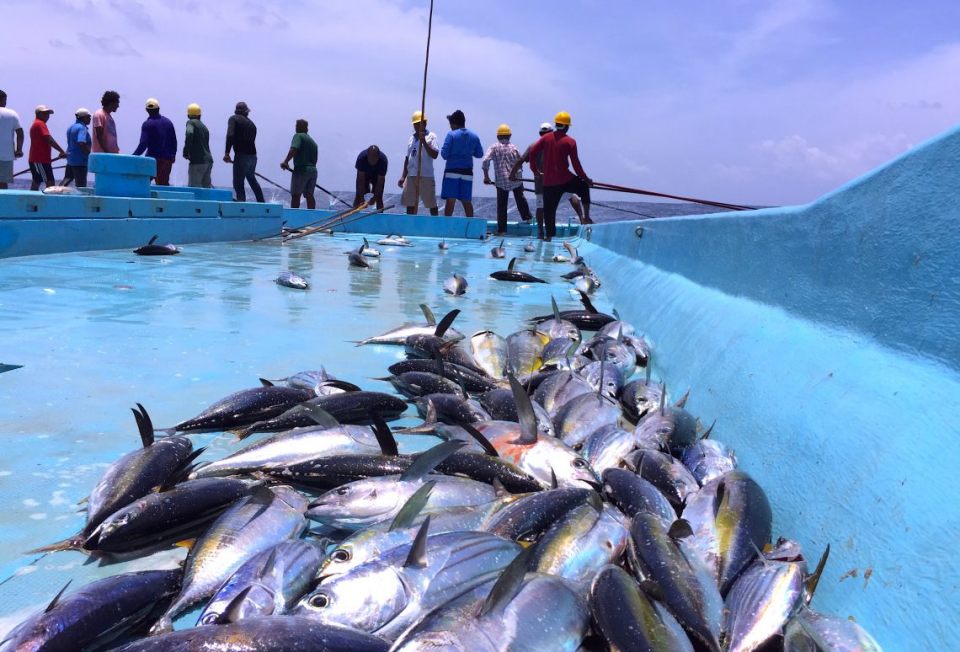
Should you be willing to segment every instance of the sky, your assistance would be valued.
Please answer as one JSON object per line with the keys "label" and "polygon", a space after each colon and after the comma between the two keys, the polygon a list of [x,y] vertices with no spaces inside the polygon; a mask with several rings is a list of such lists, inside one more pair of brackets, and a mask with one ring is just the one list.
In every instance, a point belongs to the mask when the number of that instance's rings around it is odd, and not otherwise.
{"label": "sky", "polygon": [[[570,112],[584,170],[596,181],[739,204],[793,204],[809,202],[960,122],[960,3],[955,0],[745,0],[670,2],[643,0],[487,1],[436,0],[426,98],[429,125],[442,136],[449,130],[444,116],[460,108],[486,147],[494,141],[497,125],[508,123],[521,150],[536,138],[537,127],[561,109]],[[182,137],[187,103],[200,103],[215,153],[214,184],[230,185],[230,167],[220,161],[227,121],[239,99],[247,102],[258,128],[259,172],[285,185],[288,174],[280,169],[298,118],[307,118],[320,147],[319,184],[331,189],[353,188],[355,157],[368,145],[377,143],[389,158],[388,186],[399,180],[413,110],[420,108],[429,0],[44,0],[0,0],[4,25],[0,86],[23,121],[40,102],[56,109],[49,125],[61,142],[76,108],[98,109],[103,90],[117,90],[123,99],[116,116],[122,152],[131,153],[137,144],[146,98],[155,97]],[[186,162],[181,158],[173,168],[172,182],[186,183]],[[598,192],[597,200],[626,198]],[[477,195],[491,192],[476,183]]]}

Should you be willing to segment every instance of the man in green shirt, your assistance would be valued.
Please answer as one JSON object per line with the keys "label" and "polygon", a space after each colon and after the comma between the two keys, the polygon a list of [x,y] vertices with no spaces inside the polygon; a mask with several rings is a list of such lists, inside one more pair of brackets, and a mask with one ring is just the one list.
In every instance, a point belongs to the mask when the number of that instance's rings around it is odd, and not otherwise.
{"label": "man in green shirt", "polygon": [[290,148],[285,159],[281,164],[281,168],[290,171],[289,163],[292,159],[294,164],[290,187],[291,197],[291,208],[299,208],[301,196],[306,198],[307,209],[316,209],[316,201],[314,195],[317,179],[318,144],[308,135],[308,123],[304,118],[296,121],[296,132],[292,140]]}
{"label": "man in green shirt", "polygon": [[209,145],[209,131],[201,120],[201,107],[194,103],[188,106],[183,157],[189,161],[188,170],[188,183],[190,187],[212,188],[211,174],[213,163],[213,159]]}

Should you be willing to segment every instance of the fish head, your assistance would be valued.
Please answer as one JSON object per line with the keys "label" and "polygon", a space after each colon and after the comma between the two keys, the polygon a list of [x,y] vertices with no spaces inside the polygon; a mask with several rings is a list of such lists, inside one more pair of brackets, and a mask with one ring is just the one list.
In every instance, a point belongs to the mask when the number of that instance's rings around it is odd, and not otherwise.
{"label": "fish head", "polygon": [[599,478],[586,459],[578,453],[557,439],[541,438],[526,456],[529,460],[529,464],[538,469],[539,473],[531,473],[537,477],[551,477],[551,472],[556,475],[558,487],[584,487],[596,489],[601,486]]}
{"label": "fish head", "polygon": [[294,611],[294,615],[308,616],[320,623],[350,627],[365,632],[375,632],[390,623],[407,607],[412,595],[401,575],[402,570],[392,566],[379,559],[355,568],[352,572],[326,580],[310,593],[301,599]]}
{"label": "fish head", "polygon": [[648,412],[640,421],[634,431],[635,442],[638,448],[654,450],[667,450],[670,439],[675,429],[675,422],[667,415],[661,415],[658,411]]}
{"label": "fish head", "polygon": [[401,485],[396,482],[397,476],[383,476],[360,480],[343,485],[327,492],[312,503],[307,513],[308,517],[319,522],[342,527],[348,524],[359,527],[365,526],[390,517],[405,498],[402,494]]}
{"label": "fish head", "polygon": [[292,487],[285,485],[278,485],[270,488],[276,497],[290,508],[302,514],[307,511],[309,504],[309,500]]}
{"label": "fish head", "polygon": [[641,379],[641,380],[629,383],[629,388],[625,388],[623,394],[625,403],[629,401],[628,411],[635,412],[636,419],[640,419],[653,410],[658,407],[661,401],[662,390],[660,385]]}

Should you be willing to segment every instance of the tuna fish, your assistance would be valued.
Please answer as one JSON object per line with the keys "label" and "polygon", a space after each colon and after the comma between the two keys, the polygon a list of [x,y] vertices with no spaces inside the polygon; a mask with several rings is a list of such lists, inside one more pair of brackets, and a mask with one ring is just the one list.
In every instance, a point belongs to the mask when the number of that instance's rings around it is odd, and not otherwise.
{"label": "tuna fish", "polygon": [[636,469],[636,474],[659,489],[679,513],[690,496],[698,492],[700,487],[693,475],[675,457],[653,450],[640,450],[629,456],[628,465]]}
{"label": "tuna fish", "polygon": [[571,510],[588,501],[593,494],[591,489],[568,487],[537,492],[523,497],[505,506],[493,516],[486,529],[490,532],[511,540],[533,541]]}
{"label": "tuna fish", "polygon": [[784,652],[881,652],[881,647],[867,631],[851,619],[835,617],[821,614],[808,609],[802,609],[786,626],[784,634]]}
{"label": "tuna fish", "polygon": [[603,471],[603,493],[627,516],[632,519],[641,513],[650,513],[662,518],[669,526],[677,517],[674,508],[664,495],[652,484],[628,470],[611,468]]}
{"label": "tuna fish", "polygon": [[583,394],[567,402],[557,412],[554,417],[557,435],[567,446],[576,447],[581,445],[589,435],[604,425],[611,424],[616,424],[620,416],[620,409],[617,402],[601,394],[593,392],[588,394]]}
{"label": "tuna fish", "polygon": [[609,423],[601,426],[590,434],[583,443],[581,453],[588,461],[595,471],[602,474],[607,468],[617,468],[633,449],[634,445],[632,433],[621,428],[615,423]]}
{"label": "tuna fish", "polygon": [[407,408],[407,403],[395,395],[378,392],[360,391],[320,396],[305,402],[305,406],[297,406],[275,417],[254,423],[232,431],[243,439],[254,433],[284,431],[301,427],[311,427],[316,425],[314,414],[309,408],[313,406],[321,409],[342,424],[365,425],[373,422],[372,414],[386,421],[396,420]]}
{"label": "tuna fish", "polygon": [[542,361],[542,352],[544,347],[550,340],[549,336],[537,329],[529,329],[514,333],[507,337],[507,366],[512,373],[522,378],[534,373],[540,368]]}
{"label": "tuna fish", "polygon": [[132,252],[142,256],[151,256],[174,255],[179,254],[180,250],[175,245],[169,244],[160,245],[154,244],[159,237],[155,234],[146,245],[139,247]]}
{"label": "tuna fish", "polygon": [[492,331],[487,330],[478,332],[471,336],[470,341],[471,354],[475,364],[479,367],[490,377],[496,379],[505,379],[508,370],[509,350],[507,341]]}
{"label": "tuna fish", "polygon": [[305,290],[309,289],[309,284],[303,277],[291,272],[282,272],[274,281],[279,285],[294,289]]}
{"label": "tuna fish", "polygon": [[507,270],[499,271],[490,274],[490,277],[496,280],[523,283],[548,283],[539,278],[525,272],[514,270],[516,258],[512,258],[508,266]]}
{"label": "tuna fish", "polygon": [[567,403],[581,395],[593,394],[595,390],[586,380],[576,373],[569,371],[559,371],[551,375],[537,387],[533,395],[533,399],[544,407],[551,416],[555,416]]}
{"label": "tuna fish", "polygon": [[181,422],[166,431],[171,433],[176,432],[192,433],[224,431],[237,428],[279,416],[288,410],[314,397],[314,393],[310,390],[272,385],[269,381],[262,381],[264,386],[239,391],[219,400],[196,416]]}
{"label": "tuna fish", "polygon": [[494,258],[501,259],[505,258],[506,254],[504,247],[504,240],[501,240],[500,245],[495,247],[491,249],[491,256]]}
{"label": "tuna fish", "polygon": [[[426,318],[426,323],[408,323],[379,335],[357,342],[358,346],[370,344],[404,345],[408,336],[416,334],[433,334],[436,329],[436,323],[433,314],[426,305],[420,304]],[[444,340],[464,340],[464,335],[452,327],[447,329],[444,335]]]}
{"label": "tuna fish", "polygon": [[683,451],[682,459],[684,464],[691,472],[701,485],[705,484],[737,468],[737,461],[733,451],[719,441],[707,439],[702,439]]}
{"label": "tuna fish", "polygon": [[466,293],[468,287],[468,283],[466,279],[458,274],[455,273],[444,281],[443,288],[446,293],[456,296],[462,295]]}

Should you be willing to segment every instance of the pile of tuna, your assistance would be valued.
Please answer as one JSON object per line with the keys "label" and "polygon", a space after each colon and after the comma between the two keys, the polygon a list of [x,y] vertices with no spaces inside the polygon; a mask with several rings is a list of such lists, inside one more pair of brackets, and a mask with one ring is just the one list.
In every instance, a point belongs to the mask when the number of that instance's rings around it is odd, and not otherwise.
{"label": "pile of tuna", "polygon": [[[105,649],[142,650],[607,650],[876,650],[880,648],[855,622],[815,612],[808,607],[827,556],[812,570],[796,542],[772,538],[772,512],[764,491],[696,418],[649,377],[650,349],[633,327],[586,304],[588,309],[547,314],[505,338],[489,330],[466,337],[453,328],[458,310],[436,323],[428,309],[426,323],[408,324],[364,342],[404,346],[408,359],[391,365],[388,380],[401,394],[367,391],[322,372],[304,372],[231,395],[158,437],[144,407],[134,410],[143,446],[113,463],[88,497],[86,524],[74,538],[34,551],[79,550],[109,562],[195,539],[182,569],[123,573],[56,596],[48,607],[18,626],[0,646],[3,651]],[[199,464],[189,434],[221,431],[272,434],[217,461]],[[417,455],[399,455],[394,434],[433,434],[439,443]],[[423,424],[394,431],[387,426],[413,403]],[[172,620],[196,603],[205,605],[198,619],[173,631]]]}

